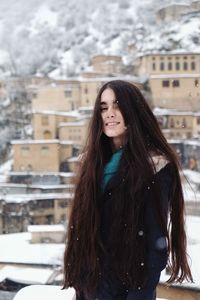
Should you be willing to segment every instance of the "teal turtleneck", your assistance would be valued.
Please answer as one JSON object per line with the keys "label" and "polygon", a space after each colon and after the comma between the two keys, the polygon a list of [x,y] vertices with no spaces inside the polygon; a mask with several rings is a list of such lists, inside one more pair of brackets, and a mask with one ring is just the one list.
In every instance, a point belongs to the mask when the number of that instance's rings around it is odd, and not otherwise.
{"label": "teal turtleneck", "polygon": [[102,190],[104,191],[107,184],[113,176],[117,171],[119,164],[123,151],[123,149],[119,149],[114,153],[113,154],[110,159],[107,163],[104,168],[103,180],[102,185]]}

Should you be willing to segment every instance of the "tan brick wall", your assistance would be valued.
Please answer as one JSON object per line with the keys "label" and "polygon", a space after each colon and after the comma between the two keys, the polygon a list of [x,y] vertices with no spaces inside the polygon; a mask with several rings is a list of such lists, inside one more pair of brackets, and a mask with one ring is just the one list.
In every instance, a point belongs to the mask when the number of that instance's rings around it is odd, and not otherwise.
{"label": "tan brick wall", "polygon": [[87,82],[86,80],[81,82],[81,106],[87,107],[88,106],[94,106],[95,101],[99,90],[103,83],[103,81],[92,81],[88,80]]}
{"label": "tan brick wall", "polygon": [[194,289],[192,290],[180,287],[181,288],[176,288],[163,285],[159,284],[157,288],[157,297],[160,298],[171,300],[199,300],[200,298],[200,293],[199,291]]}
{"label": "tan brick wall", "polygon": [[38,89],[35,98],[32,99],[32,110],[35,111],[42,110],[63,111],[69,111],[76,108],[77,105],[78,107],[79,101],[79,85],[70,87],[65,85],[66,86],[59,85],[51,86],[53,85],[48,85],[46,86]]}
{"label": "tan brick wall", "polygon": [[70,211],[71,209],[71,201],[67,199],[58,199],[60,200],[55,200],[54,213],[55,217],[55,221],[56,225],[57,223],[66,222],[64,221],[68,220]]}
{"label": "tan brick wall", "polygon": [[56,115],[50,114],[42,114],[36,113],[33,115],[33,119],[32,123],[33,125],[34,139],[55,139],[56,137],[56,130],[57,124]]}
{"label": "tan brick wall", "polygon": [[60,157],[60,162],[67,161],[65,160],[69,158],[72,157],[73,153],[72,152],[73,148],[73,144],[69,144],[62,142],[64,143],[61,142],[60,146],[59,144],[60,151],[59,149]]}
{"label": "tan brick wall", "polygon": [[[141,56],[143,57],[138,58],[137,62],[138,64],[138,73],[139,75],[162,74],[190,74],[199,73],[200,71],[200,54],[195,54],[189,53],[187,54],[172,54],[158,55],[160,54]],[[193,61],[195,64],[195,68],[193,71],[191,65]],[[187,63],[187,69],[184,69],[184,63]],[[179,71],[177,68],[176,63],[179,63]],[[161,63],[163,63],[163,71],[161,68]],[[170,67],[170,62],[171,64],[171,70]]]}
{"label": "tan brick wall", "polygon": [[193,119],[193,134],[195,135],[199,135],[200,137],[200,113],[199,115],[195,115]]}
{"label": "tan brick wall", "polygon": [[[179,110],[187,110],[185,111],[191,110],[193,111],[200,110],[200,80],[196,77],[190,77],[188,74],[188,77],[171,77],[171,78],[163,76],[162,78],[150,78],[149,80],[150,88],[152,93],[152,97],[153,105],[157,107],[172,108]],[[175,81],[179,81],[179,87],[173,87]],[[168,87],[163,87],[163,82],[165,82],[168,81],[169,85]],[[195,80],[198,80],[199,84],[195,85]]]}
{"label": "tan brick wall", "polygon": [[87,133],[88,128],[88,124],[86,121],[84,125],[75,125],[64,124],[59,127],[59,136],[61,141],[63,140],[67,140],[75,142],[73,143],[79,145],[84,145]]}
{"label": "tan brick wall", "polygon": [[[77,116],[70,116],[58,115],[51,113],[34,113],[32,123],[33,125],[34,139],[50,139],[50,138],[54,139],[58,138],[58,127],[61,122],[72,122],[77,120]],[[51,137],[48,137],[48,131],[49,133]]]}
{"label": "tan brick wall", "polygon": [[58,143],[28,143],[24,142],[23,144],[21,143],[16,143],[16,145],[14,141],[13,148],[14,152],[14,156],[13,171],[24,171],[26,170],[40,172],[42,171],[57,172],[59,171],[59,148]]}

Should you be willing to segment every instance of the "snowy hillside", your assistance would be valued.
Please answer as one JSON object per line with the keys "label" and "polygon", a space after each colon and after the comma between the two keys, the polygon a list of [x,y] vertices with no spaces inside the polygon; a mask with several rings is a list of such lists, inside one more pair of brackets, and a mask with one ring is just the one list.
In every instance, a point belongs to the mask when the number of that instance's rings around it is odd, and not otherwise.
{"label": "snowy hillside", "polygon": [[[151,50],[167,51],[179,49],[187,51],[200,51],[199,35],[200,29],[200,19],[198,14],[184,16],[175,22],[160,25],[156,24],[156,11],[164,5],[175,3],[170,0],[115,0],[103,0],[99,1],[87,0],[68,1],[62,0],[28,0],[0,0],[0,77],[12,75],[43,74],[47,74],[52,76],[63,77],[75,75],[88,66],[91,56],[102,53],[122,55],[126,63],[132,62],[135,55],[141,53]],[[129,51],[131,45],[134,50]],[[176,1],[176,3],[184,3],[181,1]],[[188,4],[189,0],[183,2]]]}

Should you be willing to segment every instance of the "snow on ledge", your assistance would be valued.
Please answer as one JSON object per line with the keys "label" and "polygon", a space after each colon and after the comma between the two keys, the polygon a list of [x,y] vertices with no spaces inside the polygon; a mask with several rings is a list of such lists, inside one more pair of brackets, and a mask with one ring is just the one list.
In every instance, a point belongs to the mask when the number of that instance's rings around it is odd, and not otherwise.
{"label": "snow on ledge", "polygon": [[21,289],[15,296],[13,300],[27,300],[44,299],[63,300],[72,300],[74,295],[75,295],[75,292],[73,288],[70,288],[62,290],[60,286],[40,285],[32,285]]}
{"label": "snow on ledge", "polygon": [[[72,288],[70,288],[62,290],[61,287],[57,286],[37,285],[33,285],[24,288],[19,291],[15,296],[13,300],[31,300],[40,299],[67,300],[75,300],[75,290]],[[157,298],[157,300],[166,300],[168,299],[161,298]]]}

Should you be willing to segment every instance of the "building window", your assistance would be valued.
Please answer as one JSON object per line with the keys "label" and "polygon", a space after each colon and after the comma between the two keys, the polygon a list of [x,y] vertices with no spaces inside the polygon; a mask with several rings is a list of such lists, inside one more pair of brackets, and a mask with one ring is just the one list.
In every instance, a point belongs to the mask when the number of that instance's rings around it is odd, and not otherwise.
{"label": "building window", "polygon": [[183,67],[184,70],[188,70],[188,63],[186,62],[184,62]]}
{"label": "building window", "polygon": [[168,59],[169,60],[171,60],[173,58],[169,56]]}
{"label": "building window", "polygon": [[196,120],[197,121],[197,125],[200,125],[200,116],[198,116]]}
{"label": "building window", "polygon": [[51,139],[52,137],[52,135],[50,131],[49,130],[45,130],[43,133],[43,138],[46,139]]}
{"label": "building window", "polygon": [[152,69],[155,70],[156,70],[156,64],[154,62],[152,65]]}
{"label": "building window", "polygon": [[187,126],[186,120],[187,119],[183,118],[182,123],[182,128],[186,128]]}
{"label": "building window", "polygon": [[49,125],[49,120],[48,116],[42,116],[41,118],[41,122],[42,126],[46,126]]}
{"label": "building window", "polygon": [[32,98],[37,98],[38,94],[36,91],[34,92],[32,92]]}
{"label": "building window", "polygon": [[42,146],[41,149],[41,155],[43,156],[47,156],[49,153],[49,147],[47,146]]}
{"label": "building window", "polygon": [[69,88],[68,90],[65,90],[64,93],[65,97],[67,98],[72,96],[72,92]]}
{"label": "building window", "polygon": [[196,69],[196,66],[195,62],[191,62],[191,69],[194,70]]}
{"label": "building window", "polygon": [[29,154],[30,148],[27,146],[22,146],[21,149],[21,155],[25,157],[29,156]]}
{"label": "building window", "polygon": [[199,86],[199,82],[198,79],[195,79],[194,85],[196,86],[194,87],[198,87]]}
{"label": "building window", "polygon": [[164,68],[164,63],[162,61],[160,64],[160,70],[162,70],[163,72]]}
{"label": "building window", "polygon": [[170,120],[170,128],[174,128],[174,119],[172,117]]}
{"label": "building window", "polygon": [[170,61],[168,64],[168,70],[172,70],[172,63]]}
{"label": "building window", "polygon": [[180,70],[180,63],[178,62],[176,62],[176,70]]}
{"label": "building window", "polygon": [[170,85],[170,84],[169,80],[163,80],[162,82],[162,86],[165,87],[169,87]]}
{"label": "building window", "polygon": [[187,56],[184,56],[184,60],[187,60]]}
{"label": "building window", "polygon": [[180,85],[180,84],[179,80],[173,80],[172,82],[172,86],[175,87],[179,87]]}
{"label": "building window", "polygon": [[86,86],[84,90],[85,94],[88,94],[88,88]]}
{"label": "building window", "polygon": [[155,60],[155,57],[152,57],[152,60]]}

